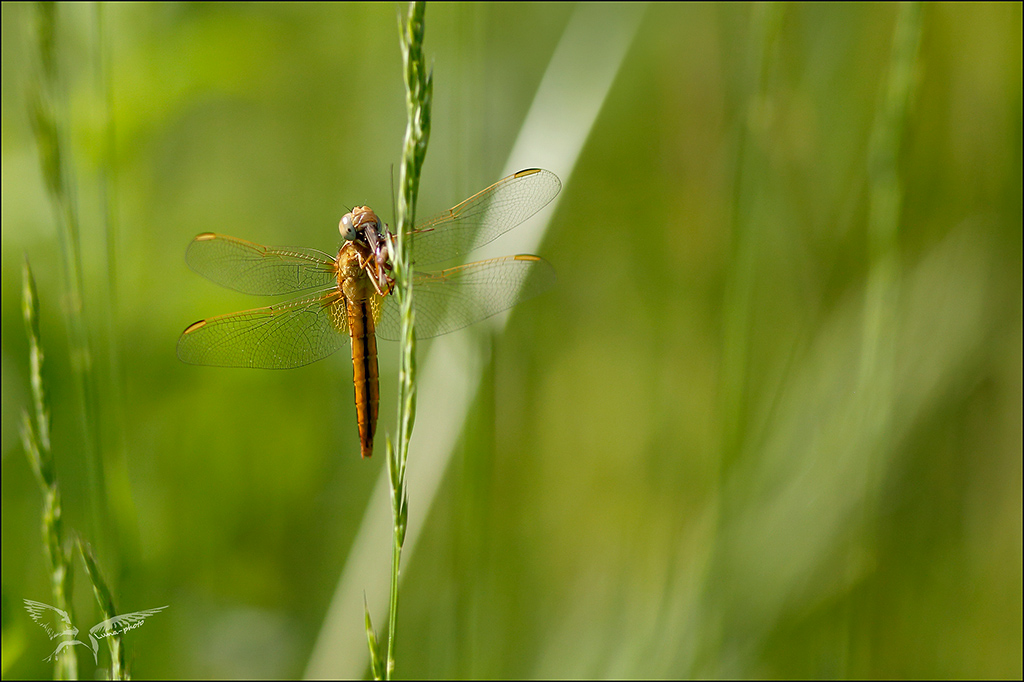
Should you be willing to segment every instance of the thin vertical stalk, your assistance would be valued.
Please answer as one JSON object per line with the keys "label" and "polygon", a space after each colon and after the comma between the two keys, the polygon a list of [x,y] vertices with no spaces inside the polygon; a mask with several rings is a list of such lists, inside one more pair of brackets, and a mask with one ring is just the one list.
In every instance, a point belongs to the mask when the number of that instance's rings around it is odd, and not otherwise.
{"label": "thin vertical stalk", "polygon": [[[22,413],[22,437],[25,450],[42,492],[44,501],[42,521],[43,540],[49,567],[54,606],[67,614],[69,622],[73,622],[70,600],[73,574],[71,552],[65,550],[61,495],[57,480],[50,439],[50,411],[42,375],[44,356],[40,341],[39,324],[39,306],[36,288],[27,257],[23,269],[23,311],[29,343],[31,384],[35,421],[27,410]],[[77,656],[74,647],[68,647],[55,660],[55,679],[74,680],[78,678]]]}
{"label": "thin vertical stalk", "polygon": [[397,630],[398,588],[402,547],[404,543],[408,516],[408,492],[406,486],[406,466],[416,407],[415,371],[415,343],[410,242],[404,238],[413,229],[419,182],[429,138],[432,77],[426,67],[423,50],[425,2],[412,2],[405,23],[400,22],[400,40],[403,57],[403,71],[406,88],[407,125],[399,176],[400,191],[398,196],[396,233],[391,246],[391,259],[395,281],[394,294],[397,298],[402,320],[401,353],[399,366],[397,447],[388,438],[386,444],[391,493],[393,524],[393,536],[386,660],[382,662],[367,610],[366,621],[373,671],[378,680],[382,672],[385,679],[392,679],[395,667],[395,646]]}
{"label": "thin vertical stalk", "polygon": [[399,375],[398,426],[398,446],[394,448],[388,443],[389,474],[391,481],[394,543],[392,557],[387,658],[385,677],[391,680],[395,666],[394,654],[397,630],[398,588],[401,552],[404,542],[408,513],[408,493],[405,486],[406,466],[416,407],[415,372],[415,343],[410,242],[405,237],[413,229],[420,177],[429,139],[432,78],[426,67],[423,51],[425,2],[412,2],[406,22],[400,29],[406,91],[407,125],[399,178],[400,191],[398,199],[397,232],[393,257],[398,300],[402,316],[402,344]]}
{"label": "thin vertical stalk", "polygon": [[767,164],[765,153],[770,122],[766,112],[770,110],[776,51],[786,8],[779,4],[770,2],[751,6],[751,40],[747,56],[749,64],[747,73],[749,93],[740,108],[733,183],[731,264],[727,276],[723,307],[723,356],[721,373],[723,429],[721,453],[721,476],[725,476],[738,457],[746,419],[751,325],[751,299],[756,286],[757,262],[761,225],[758,221],[758,200],[762,190],[764,169]]}
{"label": "thin vertical stalk", "polygon": [[108,364],[107,371],[97,377],[101,394],[105,396],[106,414],[98,415],[106,429],[102,453],[108,519],[111,523],[111,538],[116,544],[117,551],[105,554],[107,563],[117,559],[119,555],[137,553],[139,545],[137,514],[134,505],[128,473],[128,449],[125,395],[125,381],[119,331],[125,326],[120,323],[120,299],[118,294],[119,252],[119,234],[116,162],[116,132],[114,110],[114,87],[111,69],[113,47],[109,37],[108,21],[109,9],[102,3],[94,3],[96,33],[94,58],[95,80],[102,106],[103,130],[100,161],[97,167],[97,188],[103,237],[106,248],[106,302],[96,310],[103,318],[107,340],[106,349]]}
{"label": "thin vertical stalk", "polygon": [[[858,393],[868,397],[863,426],[874,446],[863,453],[866,462],[863,513],[857,533],[851,538],[851,555],[860,556],[877,545],[877,519],[878,493],[885,470],[886,434],[891,432],[896,390],[896,351],[902,331],[899,310],[902,293],[899,245],[899,228],[903,202],[903,190],[900,178],[899,157],[911,105],[914,100],[922,26],[922,6],[915,1],[898,5],[888,75],[881,85],[868,147],[867,168],[869,209],[867,226],[868,266],[861,335],[861,351],[858,372]],[[874,600],[866,599],[861,604],[873,604]]]}
{"label": "thin vertical stalk", "polygon": [[[110,590],[100,571],[97,560],[90,546],[79,539],[78,546],[82,556],[104,621],[109,621],[117,617],[117,610]],[[110,680],[130,680],[125,663],[125,650],[121,630],[115,630],[110,636],[105,637],[111,654]]]}
{"label": "thin vertical stalk", "polygon": [[869,211],[867,234],[870,263],[865,309],[863,343],[860,372],[862,386],[872,382],[877,392],[879,385],[875,380],[883,377],[884,395],[880,395],[879,414],[889,414],[893,354],[891,350],[895,344],[893,320],[886,317],[894,312],[898,289],[898,238],[900,215],[902,208],[902,188],[899,176],[898,160],[909,108],[914,96],[918,49],[920,41],[922,8],[917,2],[899,4],[896,21],[888,77],[882,86],[868,149]]}
{"label": "thin vertical stalk", "polygon": [[75,196],[75,183],[69,158],[66,128],[58,117],[58,111],[67,112],[66,104],[58,108],[58,102],[62,102],[56,45],[56,6],[52,3],[38,3],[37,24],[40,72],[28,97],[30,104],[30,117],[39,153],[42,174],[55,214],[62,255],[66,289],[64,310],[68,329],[71,366],[82,407],[83,454],[85,458],[90,492],[89,498],[92,528],[98,538],[106,532],[105,486],[96,417],[98,413],[93,354],[85,322],[79,212]]}
{"label": "thin vertical stalk", "polygon": [[[765,170],[769,165],[766,152],[771,131],[771,112],[778,44],[787,9],[779,3],[769,2],[750,6],[750,40],[746,48],[745,67],[739,74],[744,98],[738,103],[735,152],[732,163],[731,253],[725,281],[722,309],[722,357],[719,373],[719,406],[721,418],[715,522],[718,528],[709,562],[724,562],[724,538],[721,530],[736,511],[734,499],[722,493],[742,454],[748,411],[752,333],[752,301],[757,285],[760,249],[764,225],[759,211],[764,194]],[[698,676],[721,675],[720,662],[726,635],[720,622],[711,620],[712,626],[701,629],[699,646],[692,667]],[[713,579],[708,581],[707,605],[700,608],[713,609],[716,597],[710,594],[717,586]],[[716,575],[717,570],[709,570],[708,576]]]}

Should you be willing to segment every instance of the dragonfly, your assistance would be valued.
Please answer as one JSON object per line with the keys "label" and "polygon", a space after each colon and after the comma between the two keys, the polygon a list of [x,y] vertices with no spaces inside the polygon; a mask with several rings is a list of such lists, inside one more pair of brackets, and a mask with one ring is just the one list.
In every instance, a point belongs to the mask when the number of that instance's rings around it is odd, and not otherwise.
{"label": "dragonfly", "polygon": [[[300,367],[322,359],[351,343],[356,411],[362,458],[371,457],[378,413],[379,391],[376,336],[393,341],[400,339],[401,319],[391,276],[390,252],[394,237],[371,209],[362,205],[345,214],[338,225],[344,241],[336,256],[311,248],[265,246],[237,238],[209,232],[197,235],[186,249],[186,262],[192,270],[219,285],[252,295],[273,296],[299,294],[288,301],[201,320],[188,326],[177,341],[177,355],[185,363],[210,366],[279,369]],[[456,331],[549,290],[555,283],[554,268],[540,256],[522,254],[484,260],[430,272],[416,272],[412,278],[416,338],[429,338]],[[488,243],[527,220],[552,201],[562,186],[557,176],[546,169],[526,169],[510,175],[446,211],[423,222],[408,233],[415,267],[454,259]]]}

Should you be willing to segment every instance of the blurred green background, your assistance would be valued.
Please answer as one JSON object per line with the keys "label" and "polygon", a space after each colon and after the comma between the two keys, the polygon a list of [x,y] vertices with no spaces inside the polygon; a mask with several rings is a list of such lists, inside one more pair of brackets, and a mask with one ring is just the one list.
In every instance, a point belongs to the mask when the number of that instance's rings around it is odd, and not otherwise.
{"label": "blurred green background", "polygon": [[[424,536],[403,564],[398,661],[399,677],[1016,677],[1022,676],[1022,5],[923,5],[906,115],[884,125],[899,8],[891,5],[655,5],[648,6],[575,167],[549,167],[566,182],[540,253],[559,271],[556,290],[517,307],[503,336],[489,340],[483,385],[433,506],[413,498],[411,515],[426,515]],[[263,304],[203,280],[184,265],[184,247],[197,232],[217,231],[264,243],[336,249],[338,218],[353,203],[388,208],[405,122],[395,8],[386,4],[127,4],[58,7],[56,43],[61,111],[81,224],[83,307],[95,396],[86,423],[69,344],[67,276],[27,110],[40,76],[35,6],[3,3],[3,21],[3,535],[3,676],[48,678],[51,644],[21,605],[51,598],[40,531],[41,495],[19,441],[20,412],[31,405],[27,343],[20,311],[22,255],[30,258],[38,284],[56,460],[68,525],[94,543],[121,612],[171,605],[126,637],[136,678],[277,677],[303,675],[384,458],[359,461],[348,354],[290,372],[186,367],[173,352],[182,328],[200,318]],[[433,129],[420,196],[420,216],[446,208],[496,180],[575,7],[569,4],[428,5],[425,48],[436,78]],[[394,432],[395,344],[381,344],[381,431]],[[82,631],[100,618],[79,560],[74,601]],[[107,490],[97,502],[85,463],[94,444],[104,455]],[[103,227],[106,186],[116,229]],[[88,653],[79,652],[83,678],[94,675]]]}

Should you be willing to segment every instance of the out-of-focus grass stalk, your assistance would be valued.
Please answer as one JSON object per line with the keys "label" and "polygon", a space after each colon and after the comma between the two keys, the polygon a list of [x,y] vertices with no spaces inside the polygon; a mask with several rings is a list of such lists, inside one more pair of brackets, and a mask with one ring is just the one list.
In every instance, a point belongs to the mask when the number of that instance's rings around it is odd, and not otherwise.
{"label": "out-of-focus grass stalk", "polygon": [[[895,359],[901,326],[898,313],[901,294],[898,234],[902,202],[902,190],[899,174],[899,155],[909,110],[914,94],[921,29],[921,4],[912,2],[899,4],[897,12],[888,75],[881,85],[868,147],[867,172],[869,187],[869,207],[867,233],[869,265],[865,293],[858,390],[871,397],[865,428],[880,436],[891,429],[895,391]],[[881,468],[877,453],[865,453],[872,458],[871,470],[878,472]],[[871,534],[870,524],[865,524],[861,533]]]}
{"label": "out-of-focus grass stalk", "polygon": [[38,78],[32,79],[27,99],[30,104],[30,118],[39,153],[42,174],[56,217],[67,288],[63,307],[68,327],[71,365],[82,406],[83,453],[89,480],[91,521],[92,530],[101,538],[105,530],[105,487],[96,420],[98,410],[92,356],[83,307],[83,284],[79,216],[72,175],[66,151],[66,135],[62,132],[57,113],[59,85],[56,44],[56,6],[52,3],[38,3],[37,24],[40,72]]}
{"label": "out-of-focus grass stalk", "polygon": [[[432,75],[427,71],[423,51],[425,2],[412,2],[405,23],[400,22],[400,40],[403,57],[407,110],[407,125],[400,169],[396,235],[392,246],[391,259],[396,283],[395,292],[401,312],[402,330],[399,370],[398,420],[397,447],[388,438],[386,444],[391,491],[393,523],[393,539],[386,660],[383,664],[384,679],[392,679],[395,667],[394,653],[397,629],[398,589],[401,553],[408,522],[408,495],[405,478],[409,447],[416,409],[414,314],[412,308],[412,277],[410,244],[404,237],[413,229],[420,176],[429,139],[432,90]],[[366,626],[374,676],[379,679],[382,666],[381,653],[373,631],[368,608],[366,608]]]}
{"label": "out-of-focus grass stalk", "polygon": [[896,355],[904,325],[900,319],[901,278],[898,236],[903,195],[899,174],[899,156],[909,108],[913,99],[921,31],[921,5],[915,1],[898,5],[888,74],[881,86],[868,147],[867,167],[869,211],[867,228],[868,266],[861,334],[861,349],[857,380],[858,392],[867,398],[864,427],[875,446],[863,452],[868,477],[865,489],[864,513],[850,551],[854,557],[876,543],[876,520],[868,514],[876,507],[879,488],[876,479],[885,474],[884,445],[894,427],[894,411],[896,396]]}
{"label": "out-of-focus grass stalk", "polygon": [[[27,410],[22,413],[22,437],[27,456],[41,488],[44,500],[42,521],[43,541],[49,565],[54,605],[67,614],[73,622],[70,600],[73,579],[71,553],[64,550],[64,532],[62,516],[62,503],[50,443],[50,414],[42,371],[44,356],[40,342],[38,297],[29,263],[26,257],[23,270],[23,312],[29,341],[31,384],[35,416],[34,420]],[[55,661],[55,678],[63,680],[78,679],[77,658],[74,647],[67,647]]]}
{"label": "out-of-focus grass stalk", "polygon": [[[751,343],[752,299],[756,282],[763,217],[758,215],[758,198],[765,183],[765,168],[769,166],[766,151],[769,147],[774,105],[771,74],[785,7],[777,3],[768,2],[751,6],[750,41],[742,74],[744,98],[738,105],[736,141],[732,182],[731,255],[726,276],[722,310],[722,357],[719,377],[721,426],[718,460],[718,488],[722,490],[743,450],[748,408],[749,359]],[[693,669],[704,672],[717,670],[726,634],[720,622],[714,622],[714,626],[705,628],[700,632],[701,642]],[[727,495],[721,494],[716,497],[716,522],[719,532],[712,554],[723,551],[721,531],[727,517],[736,510],[729,506],[734,503]]]}
{"label": "out-of-focus grass stalk", "polygon": [[[870,389],[876,397],[874,416],[884,421],[891,410],[893,388],[892,384],[896,326],[894,316],[899,295],[899,265],[898,232],[902,201],[902,187],[899,179],[898,160],[909,108],[914,96],[918,50],[921,31],[921,7],[918,2],[900,3],[895,26],[889,72],[880,94],[868,148],[869,211],[867,232],[870,262],[866,295],[860,373],[860,386]],[[874,426],[885,428],[881,421]]]}
{"label": "out-of-focus grass stalk", "polygon": [[721,375],[722,391],[722,418],[721,471],[725,473],[740,451],[746,411],[747,380],[751,317],[751,298],[755,284],[759,230],[756,200],[767,162],[764,151],[769,146],[766,138],[770,132],[773,103],[770,88],[770,70],[773,63],[772,56],[784,15],[784,7],[776,3],[765,3],[752,6],[751,31],[755,39],[751,41],[746,75],[751,81],[746,89],[749,95],[741,107],[739,115],[733,185],[732,218],[732,256],[726,284],[723,311],[723,354]]}
{"label": "out-of-focus grass stalk", "polygon": [[[100,607],[103,622],[116,618],[117,612],[112,595],[103,577],[91,548],[88,544],[79,540],[78,545],[93,587],[94,594]],[[111,656],[110,680],[127,680],[131,678],[126,669],[125,658],[121,630],[116,630],[111,634],[104,638],[107,642]]]}
{"label": "out-of-focus grass stalk", "polygon": [[[111,74],[111,44],[107,36],[107,9],[103,3],[95,3],[94,10],[96,33],[94,59],[95,81],[102,104],[103,127],[100,160],[97,169],[97,186],[107,261],[106,302],[101,307],[105,325],[108,371],[102,373],[101,395],[107,396],[103,402],[108,412],[99,416],[109,435],[104,441],[102,468],[106,484],[107,513],[111,515],[113,540],[119,553],[136,553],[139,545],[137,517],[128,474],[128,448],[125,410],[124,375],[118,330],[124,326],[119,323],[120,310],[117,281],[119,269],[118,248],[119,233],[118,229],[114,101],[114,92]],[[108,562],[117,559],[117,553],[106,554]]]}
{"label": "out-of-focus grass stalk", "polygon": [[[116,185],[110,181],[110,171],[114,168],[115,152],[115,133],[113,113],[114,106],[112,81],[110,77],[110,54],[107,48],[105,14],[103,3],[95,3],[94,10],[96,27],[95,56],[96,81],[101,91],[103,107],[104,128],[102,146],[102,161],[98,167],[99,188],[103,218],[106,247],[108,286],[108,296],[110,300],[110,319],[113,320],[118,308],[118,301],[116,280],[118,269],[117,246],[118,233],[115,206],[116,202],[114,192]],[[116,335],[111,334],[111,353],[113,366],[118,367],[119,354],[115,352]]]}

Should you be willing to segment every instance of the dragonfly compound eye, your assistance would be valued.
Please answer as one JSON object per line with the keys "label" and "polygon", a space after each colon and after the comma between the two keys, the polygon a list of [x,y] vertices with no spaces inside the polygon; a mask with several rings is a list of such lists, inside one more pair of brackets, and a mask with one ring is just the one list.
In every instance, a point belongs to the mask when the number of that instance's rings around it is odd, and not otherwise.
{"label": "dragonfly compound eye", "polygon": [[348,213],[344,215],[339,224],[339,231],[342,237],[347,241],[355,241],[359,235],[356,227],[353,221],[353,213]]}

